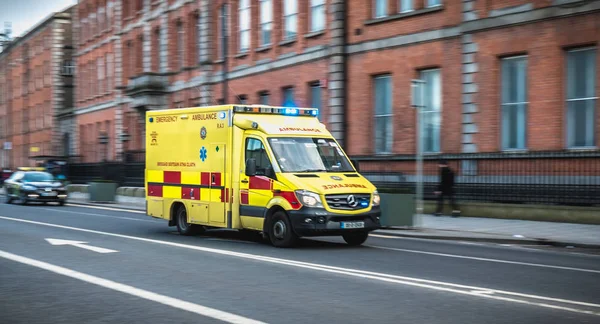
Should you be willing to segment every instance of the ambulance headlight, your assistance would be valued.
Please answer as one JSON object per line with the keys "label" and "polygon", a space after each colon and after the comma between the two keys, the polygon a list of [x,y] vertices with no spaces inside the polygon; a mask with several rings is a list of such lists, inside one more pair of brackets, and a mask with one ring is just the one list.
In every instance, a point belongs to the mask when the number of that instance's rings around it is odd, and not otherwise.
{"label": "ambulance headlight", "polygon": [[298,199],[304,206],[309,207],[323,207],[323,205],[320,196],[316,193],[304,190],[297,190],[295,192]]}
{"label": "ambulance headlight", "polygon": [[375,206],[379,206],[380,202],[380,195],[379,195],[377,190],[375,190],[372,196],[372,205]]}

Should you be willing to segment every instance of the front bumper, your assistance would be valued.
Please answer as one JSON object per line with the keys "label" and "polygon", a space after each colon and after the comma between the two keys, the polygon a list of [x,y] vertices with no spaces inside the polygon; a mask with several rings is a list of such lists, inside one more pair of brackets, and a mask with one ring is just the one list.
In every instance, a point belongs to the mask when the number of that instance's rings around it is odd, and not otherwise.
{"label": "front bumper", "polygon": [[[351,232],[361,231],[373,231],[381,228],[380,220],[381,212],[380,207],[373,207],[370,211],[358,214],[350,215],[330,212],[323,208],[310,208],[305,207],[294,211],[287,211],[295,233],[300,236],[336,236]],[[358,228],[342,228],[342,222],[364,222],[364,227]],[[312,221],[307,222],[307,218]]]}
{"label": "front bumper", "polygon": [[67,197],[67,193],[64,191],[56,191],[48,192],[40,190],[36,190],[34,191],[22,191],[22,195],[27,201],[38,202],[55,202],[66,201]]}

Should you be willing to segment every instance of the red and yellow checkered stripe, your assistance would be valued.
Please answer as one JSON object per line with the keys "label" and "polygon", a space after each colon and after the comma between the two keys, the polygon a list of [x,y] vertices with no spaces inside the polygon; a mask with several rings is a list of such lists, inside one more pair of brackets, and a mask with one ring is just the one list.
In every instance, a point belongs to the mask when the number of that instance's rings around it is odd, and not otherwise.
{"label": "red and yellow checkered stripe", "polygon": [[147,195],[153,197],[159,197],[177,199],[219,202],[232,202],[232,190],[224,185],[224,175],[220,172],[199,172],[177,171],[148,170],[147,177],[148,182],[147,187]]}

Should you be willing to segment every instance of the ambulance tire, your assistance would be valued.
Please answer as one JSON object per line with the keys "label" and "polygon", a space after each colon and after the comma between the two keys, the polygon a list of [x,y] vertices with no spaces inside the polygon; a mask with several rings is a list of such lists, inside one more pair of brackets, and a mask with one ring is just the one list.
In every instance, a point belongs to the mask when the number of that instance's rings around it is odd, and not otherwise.
{"label": "ambulance tire", "polygon": [[293,231],[291,223],[286,213],[280,210],[275,212],[272,216],[271,219],[268,232],[269,238],[273,246],[280,248],[285,248],[292,247],[298,242],[298,237],[294,231]]}
{"label": "ambulance tire", "polygon": [[357,246],[361,245],[368,239],[369,233],[370,232],[365,231],[363,232],[356,232],[344,234],[342,236],[344,240],[349,245],[353,246]]}
{"label": "ambulance tire", "polygon": [[187,211],[184,205],[181,205],[176,213],[176,219],[177,229],[180,235],[187,236],[192,236],[201,233],[203,229],[203,227],[199,225],[191,224],[187,223]]}

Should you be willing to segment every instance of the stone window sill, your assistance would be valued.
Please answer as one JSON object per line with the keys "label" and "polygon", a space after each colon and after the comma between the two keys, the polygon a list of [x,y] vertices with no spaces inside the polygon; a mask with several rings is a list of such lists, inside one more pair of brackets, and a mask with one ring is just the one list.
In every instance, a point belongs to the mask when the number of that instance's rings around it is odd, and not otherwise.
{"label": "stone window sill", "polygon": [[429,8],[425,8],[404,13],[400,13],[380,18],[372,19],[365,21],[364,25],[373,25],[391,21],[398,20],[406,18],[411,17],[428,14],[440,12],[446,9],[443,5],[439,5],[441,6],[437,6]]}
{"label": "stone window sill", "polygon": [[325,30],[321,30],[312,32],[309,33],[304,35],[304,37],[308,39],[311,38],[317,38],[325,34]]}

